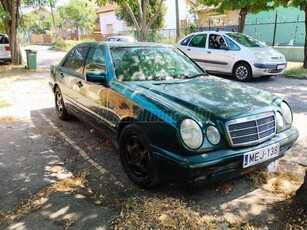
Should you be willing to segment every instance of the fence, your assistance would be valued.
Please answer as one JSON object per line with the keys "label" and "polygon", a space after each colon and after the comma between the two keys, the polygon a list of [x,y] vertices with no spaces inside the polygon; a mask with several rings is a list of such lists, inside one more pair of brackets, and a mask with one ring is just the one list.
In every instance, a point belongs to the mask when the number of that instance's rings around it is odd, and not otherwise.
{"label": "fence", "polygon": [[[305,21],[285,22],[279,22],[276,17],[275,22],[263,23],[246,24],[244,28],[244,33],[249,35],[259,40],[264,42],[270,46],[304,46],[305,42]],[[162,30],[151,30],[148,35],[148,41],[154,42],[158,42],[170,44],[176,44],[176,29],[164,29]],[[238,31],[239,27],[238,25],[230,25],[226,26],[217,26],[195,27],[183,29],[180,29],[180,38],[190,33],[200,31],[212,31],[216,30],[233,31]],[[133,36],[137,38],[138,36],[136,32],[124,31],[119,33],[122,35],[129,35]]]}

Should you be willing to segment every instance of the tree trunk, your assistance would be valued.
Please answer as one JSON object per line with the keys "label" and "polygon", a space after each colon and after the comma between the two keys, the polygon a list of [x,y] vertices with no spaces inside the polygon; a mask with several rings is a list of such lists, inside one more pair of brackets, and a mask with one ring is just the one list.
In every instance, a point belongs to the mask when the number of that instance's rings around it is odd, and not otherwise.
{"label": "tree trunk", "polygon": [[246,16],[248,11],[247,7],[245,7],[241,9],[239,14],[240,14],[239,30],[239,31],[241,34],[244,30]]}
{"label": "tree trunk", "polygon": [[176,17],[176,40],[177,42],[180,38],[180,32],[179,17],[179,7],[178,0],[175,0]]}
{"label": "tree trunk", "polygon": [[304,59],[303,68],[306,69],[307,69],[307,3],[304,8],[305,16],[305,37],[304,52]]}
{"label": "tree trunk", "polygon": [[20,0],[1,0],[2,7],[4,11],[4,12],[8,13],[10,17],[6,17],[4,21],[4,26],[5,24],[6,31],[9,37],[11,52],[11,58],[12,64],[16,64],[18,65],[22,63],[21,53],[20,50],[18,40],[18,32],[19,14]]}

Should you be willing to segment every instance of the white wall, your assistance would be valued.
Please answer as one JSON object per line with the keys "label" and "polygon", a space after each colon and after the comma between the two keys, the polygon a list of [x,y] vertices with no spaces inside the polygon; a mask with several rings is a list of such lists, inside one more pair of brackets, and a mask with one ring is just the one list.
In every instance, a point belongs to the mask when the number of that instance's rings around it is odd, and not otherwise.
{"label": "white wall", "polygon": [[103,34],[107,34],[107,24],[113,24],[113,33],[119,33],[120,31],[124,31],[128,29],[126,28],[124,28],[124,24],[123,22],[118,20],[116,17],[114,12],[105,12],[107,13],[100,14],[101,32]]}
{"label": "white wall", "polygon": [[[165,29],[176,29],[176,15],[175,4],[175,0],[166,0],[165,3],[167,10],[165,17]],[[179,10],[179,20],[183,20],[185,19],[192,20],[192,16],[193,15],[189,14],[190,7],[185,3],[185,0],[178,0]]]}

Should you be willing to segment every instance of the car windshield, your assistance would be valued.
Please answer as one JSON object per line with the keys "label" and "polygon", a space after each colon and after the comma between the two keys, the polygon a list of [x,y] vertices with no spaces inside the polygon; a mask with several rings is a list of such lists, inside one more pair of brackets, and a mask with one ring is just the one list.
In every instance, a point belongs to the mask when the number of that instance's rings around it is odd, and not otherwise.
{"label": "car windshield", "polygon": [[9,43],[8,38],[6,35],[2,34],[0,34],[0,44],[4,44]]}
{"label": "car windshield", "polygon": [[201,75],[205,72],[195,64],[188,58],[177,50],[167,47],[111,47],[111,53],[117,78],[121,81],[154,81],[171,80],[182,79]]}
{"label": "car windshield", "polygon": [[240,44],[246,47],[263,47],[264,45],[262,43],[255,39],[249,36],[243,34],[237,33],[227,33],[228,36]]}

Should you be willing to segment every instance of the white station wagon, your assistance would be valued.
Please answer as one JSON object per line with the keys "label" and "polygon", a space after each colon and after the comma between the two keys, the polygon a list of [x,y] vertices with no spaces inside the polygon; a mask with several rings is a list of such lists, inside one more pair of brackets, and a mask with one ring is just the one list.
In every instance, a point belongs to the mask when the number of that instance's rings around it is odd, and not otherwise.
{"label": "white station wagon", "polygon": [[270,77],[274,75],[282,74],[287,64],[285,57],[281,53],[251,37],[237,32],[215,31],[208,31],[204,32],[199,32],[190,34],[182,38],[175,46],[182,51],[210,73],[231,74],[239,81],[247,81],[254,77]]}
{"label": "white station wagon", "polygon": [[11,55],[9,42],[8,37],[6,34],[1,34],[0,32],[0,61],[6,61],[10,62],[11,60]]}

